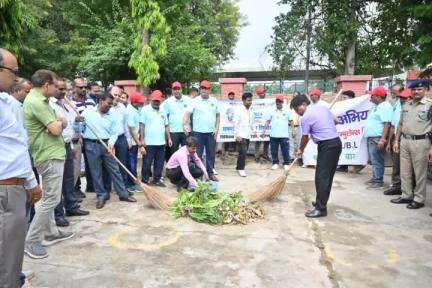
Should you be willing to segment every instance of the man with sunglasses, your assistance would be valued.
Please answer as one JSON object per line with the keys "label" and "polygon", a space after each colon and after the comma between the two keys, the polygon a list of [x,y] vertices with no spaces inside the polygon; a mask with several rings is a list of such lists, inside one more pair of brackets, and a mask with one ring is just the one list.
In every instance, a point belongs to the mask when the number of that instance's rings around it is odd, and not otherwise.
{"label": "man with sunglasses", "polygon": [[0,287],[19,287],[19,275],[22,268],[25,234],[27,229],[26,210],[26,201],[37,202],[41,197],[42,191],[36,180],[35,176],[32,170],[28,149],[27,138],[23,123],[17,120],[11,107],[13,99],[9,93],[15,82],[18,65],[16,58],[7,50],[0,48],[0,152],[0,197],[0,223],[2,223],[0,230],[0,253],[1,257],[0,266]]}
{"label": "man with sunglasses", "polygon": [[65,143],[66,157],[64,168],[62,187],[62,199],[55,209],[55,219],[57,226],[63,227],[65,226],[69,226],[69,222],[65,217],[65,209],[66,211],[66,216],[84,216],[89,214],[89,211],[81,210],[74,190],[75,186],[74,177],[74,165],[72,145],[72,138],[74,134],[73,126],[75,121],[76,116],[71,106],[67,103],[64,100],[66,93],[66,84],[63,78],[59,78],[56,80],[57,92],[55,96],[50,98],[50,105],[54,110],[57,116],[66,119],[68,125],[66,127],[62,132],[62,136]]}

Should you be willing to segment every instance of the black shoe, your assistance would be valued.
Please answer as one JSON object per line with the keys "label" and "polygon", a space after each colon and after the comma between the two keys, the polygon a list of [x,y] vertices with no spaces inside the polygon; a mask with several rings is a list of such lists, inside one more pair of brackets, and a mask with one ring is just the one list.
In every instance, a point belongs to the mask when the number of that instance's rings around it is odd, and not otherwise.
{"label": "black shoe", "polygon": [[133,197],[127,196],[129,197],[123,197],[118,199],[121,201],[125,202],[129,202],[133,203],[138,201]]}
{"label": "black shoe", "polygon": [[159,180],[160,181],[152,182],[153,187],[154,186],[162,187],[166,187],[166,186],[163,182]]}
{"label": "black shoe", "polygon": [[309,218],[316,218],[323,217],[327,216],[327,210],[319,210],[315,208],[305,213],[305,216]]}
{"label": "black shoe", "polygon": [[407,205],[407,208],[410,209],[418,209],[424,207],[424,203],[420,203],[415,201],[412,201],[411,203]]}
{"label": "black shoe", "polygon": [[84,193],[80,190],[76,190],[75,193],[76,197],[79,198],[86,198],[86,194]]}
{"label": "black shoe", "polygon": [[70,224],[67,219],[66,219],[63,217],[55,219],[56,225],[56,226],[61,227],[66,227],[70,225]]}
{"label": "black shoe", "polygon": [[392,199],[390,202],[394,204],[408,204],[412,202],[412,199],[406,199],[401,197],[399,197],[395,199]]}
{"label": "black shoe", "polygon": [[385,195],[401,195],[402,193],[401,189],[391,187],[389,188],[382,193]]}
{"label": "black shoe", "polygon": [[337,172],[344,172],[344,173],[348,172],[348,166],[342,165],[343,166],[338,166],[336,169]]}
{"label": "black shoe", "polygon": [[76,199],[77,203],[82,203],[83,202],[83,198],[78,198]]}
{"label": "black shoe", "polygon": [[66,211],[66,215],[69,216],[85,216],[90,214],[90,212],[85,210],[82,210],[78,208],[72,211]]}
{"label": "black shoe", "polygon": [[96,209],[101,209],[103,208],[105,204],[105,200],[98,200],[96,204]]}

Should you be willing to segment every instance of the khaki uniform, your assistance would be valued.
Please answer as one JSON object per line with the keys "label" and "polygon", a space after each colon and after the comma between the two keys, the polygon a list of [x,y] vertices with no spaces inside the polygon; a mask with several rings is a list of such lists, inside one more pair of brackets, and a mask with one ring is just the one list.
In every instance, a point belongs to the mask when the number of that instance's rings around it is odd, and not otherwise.
{"label": "khaki uniform", "polygon": [[[401,114],[402,134],[400,148],[400,158],[402,189],[402,198],[411,199],[419,203],[425,203],[426,192],[428,161],[427,153],[431,147],[431,141],[428,136],[424,139],[412,139],[424,135],[432,131],[432,119],[429,110],[431,109],[432,103],[424,97],[417,105],[412,100],[408,101],[403,105]],[[413,184],[413,178],[412,171],[414,170],[416,185],[413,196],[412,190]]]}

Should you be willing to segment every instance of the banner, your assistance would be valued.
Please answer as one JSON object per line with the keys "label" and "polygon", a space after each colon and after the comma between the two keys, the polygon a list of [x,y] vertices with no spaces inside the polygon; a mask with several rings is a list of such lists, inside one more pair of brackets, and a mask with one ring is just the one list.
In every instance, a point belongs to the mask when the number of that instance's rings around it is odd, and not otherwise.
{"label": "banner", "polygon": [[[339,165],[366,165],[368,160],[367,145],[366,141],[363,137],[364,124],[369,112],[373,105],[370,101],[370,95],[365,95],[356,98],[338,102],[335,104],[331,110],[334,115],[338,117],[341,123],[336,126],[342,142],[342,153],[339,160]],[[316,165],[317,153],[317,145],[310,140],[305,149],[303,156],[303,163],[306,165]]]}
{"label": "banner", "polygon": [[[234,124],[235,114],[236,110],[239,105],[243,105],[242,101],[236,100],[237,101],[222,100],[218,101],[220,116],[220,121],[219,132],[217,142],[235,142],[234,128]],[[251,141],[269,141],[269,137],[262,138],[261,135],[264,129],[265,121],[264,117],[266,112],[275,107],[275,99],[254,99],[251,108],[252,122],[251,127],[252,125]]]}

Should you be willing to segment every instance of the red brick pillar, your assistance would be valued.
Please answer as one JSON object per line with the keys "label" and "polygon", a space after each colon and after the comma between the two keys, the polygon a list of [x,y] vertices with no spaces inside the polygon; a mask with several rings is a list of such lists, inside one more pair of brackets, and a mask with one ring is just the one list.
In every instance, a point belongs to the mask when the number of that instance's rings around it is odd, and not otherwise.
{"label": "red brick pillar", "polygon": [[235,93],[235,99],[237,100],[241,100],[242,95],[244,91],[245,86],[247,82],[246,78],[220,78],[219,81],[221,89],[221,94],[219,98],[220,99],[225,100],[223,99],[228,99],[228,93],[233,92]]}
{"label": "red brick pillar", "polygon": [[336,77],[337,91],[344,90],[342,91],[348,90],[352,90],[355,94],[356,96],[360,96],[365,94],[368,89],[369,91],[369,87],[367,87],[368,82],[372,80],[372,75],[343,75]]}

